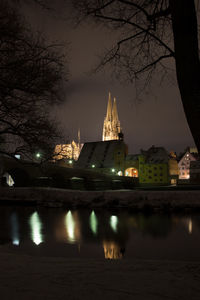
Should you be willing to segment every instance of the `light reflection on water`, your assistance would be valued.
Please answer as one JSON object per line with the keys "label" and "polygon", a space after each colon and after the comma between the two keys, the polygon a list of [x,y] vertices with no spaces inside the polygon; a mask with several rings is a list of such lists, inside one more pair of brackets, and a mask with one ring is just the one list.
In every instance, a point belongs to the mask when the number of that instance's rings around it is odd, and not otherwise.
{"label": "light reflection on water", "polygon": [[105,259],[120,259],[122,258],[124,253],[124,249],[119,246],[116,242],[112,241],[103,241],[103,245],[104,251]]}
{"label": "light reflection on water", "polygon": [[118,232],[117,231],[118,217],[113,215],[113,216],[110,217],[110,225],[112,228],[114,232]]}
{"label": "light reflection on water", "polygon": [[[7,241],[11,240],[11,243],[21,249],[30,239],[41,251],[48,248],[51,243],[57,249],[76,246],[74,249],[79,249],[80,256],[85,246],[89,249],[98,249],[106,259],[120,259],[126,256],[134,255],[134,257],[159,255],[162,257],[170,251],[171,256],[177,256],[181,253],[180,257],[190,259],[189,255],[192,250],[192,257],[196,257],[200,258],[200,216],[180,216],[152,215],[146,216],[142,214],[131,214],[127,212],[117,213],[113,214],[105,211],[68,211],[52,209],[52,210],[25,208],[19,207],[14,210],[6,207],[0,211],[0,225],[2,229],[0,232],[0,241]],[[9,231],[5,228],[9,222]]]}
{"label": "light reflection on water", "polygon": [[191,234],[192,234],[192,219],[190,218],[188,222],[188,233]]}
{"label": "light reflection on water", "polygon": [[91,231],[92,231],[94,235],[98,235],[97,234],[98,220],[94,211],[92,211],[90,215],[89,220]]}
{"label": "light reflection on water", "polygon": [[66,233],[67,231],[68,241],[70,243],[74,243],[76,241],[75,238],[75,222],[72,214],[70,210],[66,215],[65,219]]}
{"label": "light reflection on water", "polygon": [[19,246],[20,242],[19,233],[19,225],[18,218],[16,213],[12,213],[10,217],[11,229],[11,236],[13,245],[18,246]]}
{"label": "light reflection on water", "polygon": [[43,242],[42,229],[42,223],[40,219],[39,214],[36,212],[34,212],[30,217],[29,222],[31,229],[31,238],[33,242],[37,245],[38,245]]}
{"label": "light reflection on water", "polygon": [[55,223],[55,237],[58,242],[62,242],[72,244],[79,243],[81,239],[79,216],[79,214],[75,211],[73,211],[69,210],[68,212],[64,214],[62,212],[59,217]]}

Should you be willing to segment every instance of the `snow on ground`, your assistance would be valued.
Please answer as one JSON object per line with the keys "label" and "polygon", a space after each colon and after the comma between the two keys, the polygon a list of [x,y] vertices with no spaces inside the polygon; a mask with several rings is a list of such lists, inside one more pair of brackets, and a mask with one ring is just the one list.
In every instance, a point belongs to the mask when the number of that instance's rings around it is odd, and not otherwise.
{"label": "snow on ground", "polygon": [[199,299],[200,291],[200,262],[194,262],[160,261],[128,260],[124,259],[120,260],[112,260],[76,259],[44,257],[33,257],[25,255],[18,255],[2,253],[0,248],[0,300],[18,299],[22,300],[43,299],[56,299],[81,300],[85,299],[104,300],[118,299],[122,300],[126,299],[143,300],[158,300],[169,299],[194,300]]}
{"label": "snow on ground", "polygon": [[63,206],[71,208],[78,208],[82,207],[89,208],[123,208],[143,209],[149,207],[159,210],[172,210],[176,208],[181,209],[193,209],[200,208],[200,190],[186,190],[154,191],[130,190],[95,191],[88,191],[70,190],[50,188],[0,188],[0,203],[3,201],[9,203],[10,200],[16,202],[22,201],[26,203],[31,202],[34,204],[38,205],[54,207],[61,207]]}

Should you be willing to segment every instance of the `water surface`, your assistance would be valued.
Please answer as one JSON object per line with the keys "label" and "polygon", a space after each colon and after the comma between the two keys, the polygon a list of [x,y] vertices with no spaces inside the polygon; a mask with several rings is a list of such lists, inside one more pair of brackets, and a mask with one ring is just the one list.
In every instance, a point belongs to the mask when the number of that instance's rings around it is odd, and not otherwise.
{"label": "water surface", "polygon": [[2,206],[0,209],[0,251],[18,253],[23,253],[42,256],[50,256],[92,258],[121,259],[123,258],[150,259],[200,260],[200,215],[188,215],[184,216],[180,215],[152,215],[134,214],[126,212],[93,211],[87,210],[74,211],[61,209],[53,209],[41,208],[37,209],[30,207],[10,207]]}

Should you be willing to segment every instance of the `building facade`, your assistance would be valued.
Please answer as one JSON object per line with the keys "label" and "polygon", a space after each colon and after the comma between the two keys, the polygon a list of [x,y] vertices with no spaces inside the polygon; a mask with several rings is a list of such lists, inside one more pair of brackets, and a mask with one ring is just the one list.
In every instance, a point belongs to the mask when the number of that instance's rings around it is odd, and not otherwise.
{"label": "building facade", "polygon": [[165,185],[176,184],[178,177],[178,165],[177,161],[175,157],[171,157],[169,153],[162,147],[157,147],[153,146],[146,151],[142,150],[140,154],[134,155],[128,155],[126,161],[125,176],[135,177],[139,177],[139,183],[142,185]]}
{"label": "building facade", "polygon": [[180,160],[178,164],[179,172],[179,179],[182,180],[189,180],[190,178],[190,166],[191,162],[196,161],[196,154],[192,153],[191,154],[189,148],[185,153]]}
{"label": "building facade", "polygon": [[200,184],[200,161],[198,160],[194,160],[196,161],[191,161],[190,164],[190,184]]}
{"label": "building facade", "polygon": [[70,143],[66,144],[62,144],[56,145],[54,152],[54,160],[57,161],[62,161],[73,160],[77,161],[80,154],[81,150],[83,146],[80,141],[80,129],[78,132],[78,142],[75,142],[74,140]]}
{"label": "building facade", "polygon": [[119,140],[110,140],[112,141],[89,142],[84,144],[78,160],[76,166],[80,168],[92,169],[105,173],[116,175],[116,174],[120,175],[124,174],[125,163],[125,159],[127,154],[127,146],[123,141]]}

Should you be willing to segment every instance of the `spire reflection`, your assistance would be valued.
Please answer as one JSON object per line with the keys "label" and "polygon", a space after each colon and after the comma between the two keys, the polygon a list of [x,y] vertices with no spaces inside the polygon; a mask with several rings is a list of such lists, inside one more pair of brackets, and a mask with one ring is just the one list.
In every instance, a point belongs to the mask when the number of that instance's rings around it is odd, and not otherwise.
{"label": "spire reflection", "polygon": [[18,220],[17,215],[16,213],[13,213],[10,218],[11,228],[11,232],[12,244],[18,246],[19,246],[20,242],[19,235],[19,224]]}
{"label": "spire reflection", "polygon": [[41,221],[37,212],[35,212],[30,216],[29,221],[29,222],[31,229],[31,238],[33,242],[37,245],[38,245],[43,242],[42,231],[42,225]]}
{"label": "spire reflection", "polygon": [[91,230],[95,236],[97,233],[98,221],[96,215],[94,211],[92,211],[90,215],[89,221]]}
{"label": "spire reflection", "polygon": [[117,232],[118,218],[118,217],[113,215],[113,216],[110,217],[110,225],[114,232]]}
{"label": "spire reflection", "polygon": [[103,241],[103,245],[104,251],[105,259],[120,259],[124,256],[125,248],[120,247],[115,241]]}

